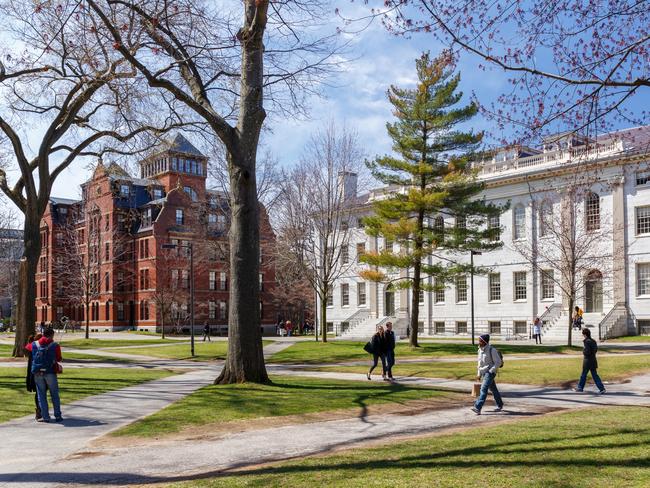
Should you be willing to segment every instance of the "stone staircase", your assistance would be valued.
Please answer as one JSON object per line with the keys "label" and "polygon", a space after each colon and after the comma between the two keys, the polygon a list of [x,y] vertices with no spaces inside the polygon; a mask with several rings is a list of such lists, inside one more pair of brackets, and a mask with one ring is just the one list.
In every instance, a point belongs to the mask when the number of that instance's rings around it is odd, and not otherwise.
{"label": "stone staircase", "polygon": [[605,340],[626,335],[628,334],[628,326],[629,312],[625,302],[618,302],[599,324],[599,337],[601,340]]}
{"label": "stone staircase", "polygon": [[[542,332],[542,341],[566,343],[568,335],[569,313],[564,309],[561,314],[554,319],[548,321]],[[583,313],[583,327],[589,328],[592,332],[592,337],[598,339],[599,324],[603,318],[603,313]],[[572,329],[572,345],[582,344],[583,338],[581,331],[576,329]]]}
{"label": "stone staircase", "polygon": [[353,325],[352,321],[349,328],[339,336],[339,339],[349,340],[350,339],[364,339],[369,340],[376,331],[378,325],[383,325],[389,321],[396,322],[396,318],[387,316],[381,317],[371,317],[367,316],[362,320],[355,321]]}

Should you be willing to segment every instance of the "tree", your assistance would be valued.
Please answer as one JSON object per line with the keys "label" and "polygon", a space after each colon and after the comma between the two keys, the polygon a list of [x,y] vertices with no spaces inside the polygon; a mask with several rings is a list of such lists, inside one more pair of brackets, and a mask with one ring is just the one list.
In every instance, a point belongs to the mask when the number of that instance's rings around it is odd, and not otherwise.
{"label": "tree", "polygon": [[[260,133],[267,114],[265,103],[283,114],[304,113],[304,99],[339,62],[330,38],[315,38],[308,29],[325,14],[324,4],[319,1],[273,3],[266,0],[247,0],[237,5],[219,4],[198,0],[181,0],[173,2],[147,1],[90,0],[86,3],[101,19],[109,34],[107,41],[136,69],[144,75],[151,87],[165,91],[184,104],[203,122],[225,147],[229,177],[230,205],[232,215],[229,237],[231,275],[228,356],[216,384],[268,381],[263,355],[260,328],[258,277],[259,267],[259,211],[257,198],[256,163]],[[243,23],[237,27],[236,12],[243,13]]]}
{"label": "tree", "polygon": [[[529,182],[529,194],[533,209],[537,212],[538,238],[513,241],[513,248],[531,264],[534,272],[539,273],[542,293],[546,293],[545,288],[559,288],[567,310],[568,346],[572,346],[572,313],[577,299],[584,293],[586,288],[596,282],[600,282],[601,292],[613,286],[602,286],[603,281],[612,281],[614,274],[624,265],[622,249],[612,248],[613,235],[616,231],[611,213],[601,211],[600,193],[611,188],[611,184],[607,182],[597,168],[591,167],[585,162],[580,162],[573,175],[555,178],[552,185]],[[548,292],[551,299],[554,293]]]}
{"label": "tree", "polygon": [[16,215],[3,200],[5,199],[0,198],[0,234],[0,300],[5,298],[9,300],[9,306],[12,312],[11,319],[15,322],[16,311],[15,307],[18,291],[18,282],[17,278],[20,255],[22,255],[20,241],[21,231],[15,229],[16,223]]}
{"label": "tree", "polygon": [[[180,124],[173,106],[173,98],[153,111],[148,104],[151,100],[132,67],[121,57],[106,49],[93,20],[76,15],[78,4],[14,2],[9,0],[0,2],[0,11],[4,21],[2,35],[6,45],[0,65],[0,86],[5,97],[0,109],[0,141],[5,148],[0,158],[0,189],[24,216],[24,249],[18,272],[17,327],[13,355],[21,357],[28,335],[35,331],[35,274],[41,250],[40,222],[48,204],[53,183],[77,158],[101,155],[108,152],[129,153],[146,140],[146,133],[159,134]],[[10,176],[15,169],[19,177],[12,182]]]}
{"label": "tree", "polygon": [[[461,251],[494,249],[499,245],[492,239],[495,231],[483,226],[487,218],[500,214],[501,209],[478,198],[483,186],[477,179],[471,168],[470,161],[483,136],[459,130],[455,127],[470,120],[478,112],[475,103],[459,107],[463,93],[457,91],[460,80],[460,74],[453,74],[453,61],[448,52],[444,52],[432,60],[427,52],[416,61],[417,86],[411,90],[391,86],[388,94],[397,122],[387,124],[387,131],[393,142],[393,150],[399,157],[383,156],[368,164],[376,179],[399,188],[373,203],[374,215],[364,219],[367,233],[398,244],[400,249],[395,251],[391,248],[367,253],[360,259],[373,267],[391,270],[410,269],[411,275],[390,280],[396,287],[411,288],[410,343],[413,348],[418,346],[419,295],[422,290],[429,290],[441,287],[454,276],[467,271],[469,267],[457,263],[447,257]],[[376,269],[368,269],[361,274],[369,280],[386,281],[386,272]],[[452,217],[456,220],[454,228],[445,228],[445,217]],[[435,277],[435,285],[429,285],[424,282],[427,277]],[[426,263],[428,255],[439,257],[435,262]]]}
{"label": "tree", "polygon": [[[105,281],[108,258],[104,251],[104,242],[110,242],[112,250],[111,261],[117,263],[132,255],[133,237],[128,230],[124,232],[110,226],[112,235],[108,236],[103,231],[106,218],[96,206],[89,208],[83,200],[67,216],[67,220],[56,232],[58,249],[56,260],[53,264],[54,282],[57,286],[55,294],[69,306],[83,308],[85,323],[85,339],[89,337],[92,304],[100,298],[103,286],[106,293],[109,289],[109,284]],[[117,290],[133,280],[132,272],[122,272],[122,281],[115,275],[112,284]],[[126,229],[131,229],[133,215],[131,219],[126,219]]]}
{"label": "tree", "polygon": [[384,3],[384,9],[377,14],[393,33],[425,32],[448,44],[450,48],[461,50],[479,58],[481,70],[491,66],[509,73],[512,88],[500,96],[496,105],[485,109],[502,124],[513,124],[518,127],[519,137],[524,138],[534,135],[542,128],[549,130],[569,125],[577,131],[592,126],[605,126],[614,118],[643,125],[647,119],[647,112],[632,105],[632,99],[650,87],[647,59],[650,40],[647,29],[650,13],[647,1],[597,0],[586,2],[579,0],[563,0],[550,3],[540,0],[522,2],[471,0],[465,2],[420,0],[393,0]]}
{"label": "tree", "polygon": [[301,276],[308,280],[318,296],[320,301],[319,320],[323,342],[327,341],[326,327],[327,319],[327,301],[335,281],[355,265],[351,260],[343,258],[348,252],[353,216],[357,209],[358,175],[363,169],[364,152],[360,149],[356,133],[347,129],[339,130],[331,121],[326,127],[313,135],[299,164],[283,176],[278,212],[278,268],[294,275]]}

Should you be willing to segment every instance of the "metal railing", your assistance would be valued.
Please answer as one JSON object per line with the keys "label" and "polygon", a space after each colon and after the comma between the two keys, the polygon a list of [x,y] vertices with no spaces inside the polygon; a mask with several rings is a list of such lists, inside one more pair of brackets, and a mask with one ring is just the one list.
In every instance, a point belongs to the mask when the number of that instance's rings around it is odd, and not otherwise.
{"label": "metal railing", "polygon": [[628,310],[626,302],[617,302],[614,306],[601,321],[598,326],[599,334],[599,340],[606,340],[612,338],[611,332],[620,319],[624,318],[627,324]]}

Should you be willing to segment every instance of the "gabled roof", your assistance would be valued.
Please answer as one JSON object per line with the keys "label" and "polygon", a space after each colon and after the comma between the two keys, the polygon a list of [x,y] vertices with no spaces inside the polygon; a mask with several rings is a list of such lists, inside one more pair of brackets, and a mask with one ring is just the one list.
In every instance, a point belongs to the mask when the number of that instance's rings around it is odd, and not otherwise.
{"label": "gabled roof", "polygon": [[201,157],[205,157],[195,146],[180,133],[177,133],[175,137],[169,142],[169,150],[175,151],[183,153],[195,155]]}
{"label": "gabled roof", "polygon": [[54,197],[50,197],[50,202],[55,205],[72,205],[81,201],[79,200],[70,199],[64,198]]}

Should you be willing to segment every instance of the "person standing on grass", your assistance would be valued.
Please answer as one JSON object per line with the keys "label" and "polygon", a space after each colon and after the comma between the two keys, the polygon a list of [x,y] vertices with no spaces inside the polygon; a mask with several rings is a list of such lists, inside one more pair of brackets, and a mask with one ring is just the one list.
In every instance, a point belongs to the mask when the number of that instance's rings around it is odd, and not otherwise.
{"label": "person standing on grass", "polygon": [[386,349],[386,375],[389,380],[393,380],[392,369],[395,363],[395,353],[394,353],[396,341],[395,339],[395,335],[392,329],[393,324],[390,321],[386,323],[385,339]]}
{"label": "person standing on grass", "polygon": [[479,337],[478,362],[478,372],[477,376],[482,382],[479,396],[471,410],[479,416],[483,406],[487,398],[488,390],[492,392],[497,406],[495,410],[497,412],[501,411],[503,407],[503,402],[495,381],[498,369],[503,364],[499,353],[494,347],[489,344],[490,338],[490,334],[484,334]]}
{"label": "person standing on grass", "polygon": [[598,348],[596,341],[591,338],[591,330],[584,328],[582,332],[584,338],[583,357],[584,355],[583,362],[582,373],[577,387],[573,389],[573,391],[582,392],[585,385],[588,373],[591,373],[594,382],[599,390],[599,394],[604,394],[606,390],[597,372],[598,365],[596,356]]}
{"label": "person standing on grass", "polygon": [[542,344],[541,338],[541,334],[542,324],[540,317],[536,317],[534,321],[533,328],[533,337],[535,338],[536,344]]}
{"label": "person standing on grass", "polygon": [[371,380],[372,371],[376,368],[379,359],[381,359],[382,367],[382,378],[387,381],[386,372],[386,339],[384,330],[382,326],[377,326],[377,332],[372,336],[371,342],[373,358],[373,362],[367,374],[367,379]]}
{"label": "person standing on grass", "polygon": [[62,421],[57,375],[60,370],[59,362],[62,360],[61,348],[57,343],[53,341],[54,333],[54,329],[48,328],[39,340],[27,345],[26,348],[31,354],[32,358],[32,365],[31,370],[34,376],[38,399],[42,417],[36,421],[43,422],[50,422],[49,408],[47,398],[47,390],[49,390],[53,405],[55,419],[57,423]]}
{"label": "person standing on grass", "polygon": [[211,342],[210,331],[210,327],[207,321],[204,323],[203,334],[203,342],[205,342],[207,337],[208,342]]}

